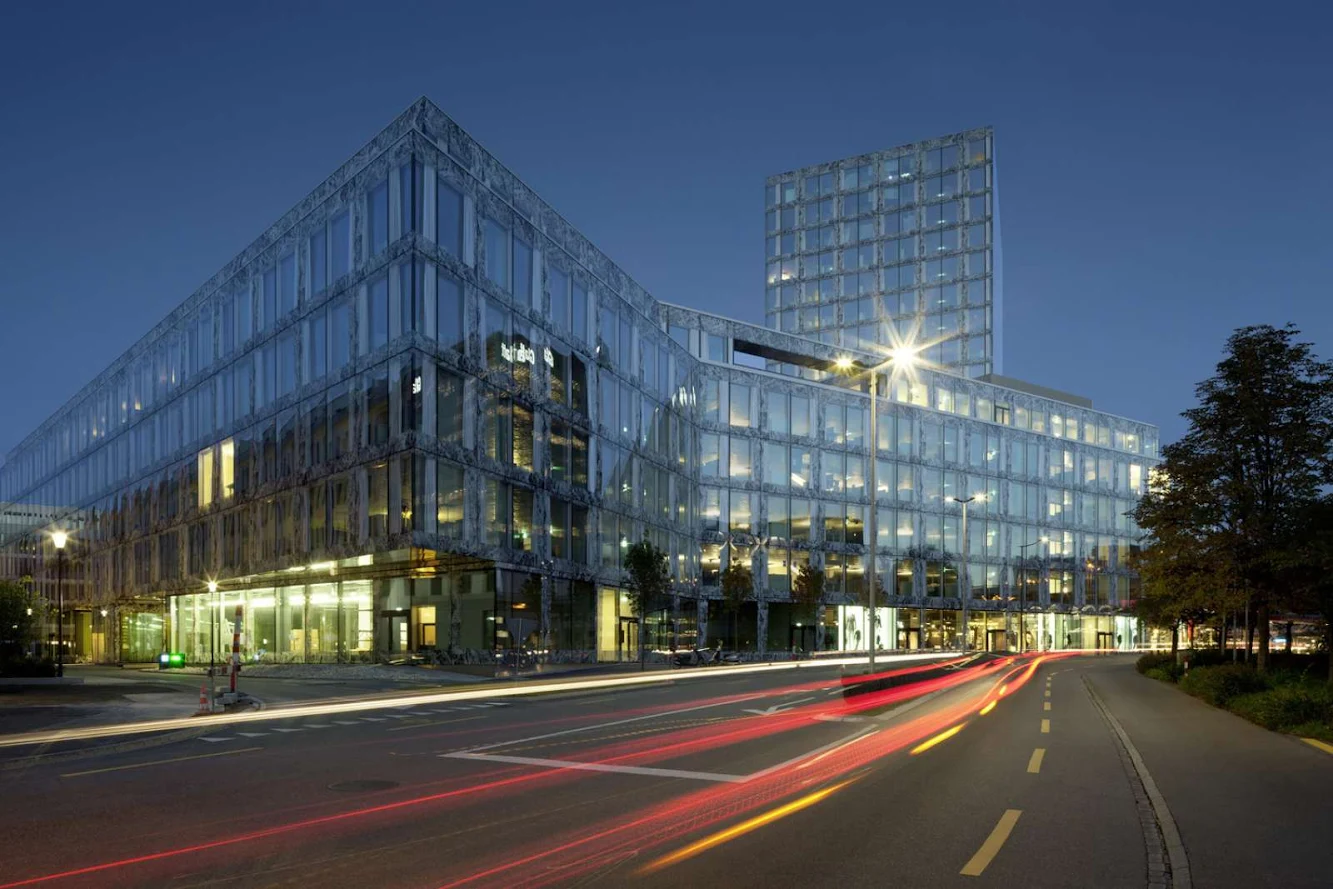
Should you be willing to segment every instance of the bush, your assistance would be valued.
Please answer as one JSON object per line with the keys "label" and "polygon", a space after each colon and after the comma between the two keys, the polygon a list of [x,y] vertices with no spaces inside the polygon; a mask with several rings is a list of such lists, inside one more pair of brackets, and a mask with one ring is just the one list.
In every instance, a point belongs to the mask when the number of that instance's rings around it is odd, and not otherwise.
{"label": "bush", "polygon": [[1249,693],[1262,691],[1267,687],[1263,676],[1248,666],[1236,665],[1217,666],[1193,668],[1182,677],[1179,683],[1182,690],[1215,706],[1225,706],[1232,698]]}
{"label": "bush", "polygon": [[1164,653],[1147,653],[1140,656],[1136,663],[1136,669],[1141,673],[1147,675],[1148,671],[1154,668],[1160,668],[1174,665],[1175,659],[1173,655],[1168,652]]}
{"label": "bush", "polygon": [[1311,723],[1322,724],[1326,732],[1333,721],[1333,690],[1327,686],[1310,684],[1306,685],[1285,685],[1270,689],[1236,696],[1229,701],[1227,708],[1238,715],[1261,726],[1274,730],[1291,730]]}
{"label": "bush", "polygon": [[1164,682],[1175,683],[1178,678],[1177,672],[1173,665],[1159,667],[1151,667],[1143,674],[1152,679]]}

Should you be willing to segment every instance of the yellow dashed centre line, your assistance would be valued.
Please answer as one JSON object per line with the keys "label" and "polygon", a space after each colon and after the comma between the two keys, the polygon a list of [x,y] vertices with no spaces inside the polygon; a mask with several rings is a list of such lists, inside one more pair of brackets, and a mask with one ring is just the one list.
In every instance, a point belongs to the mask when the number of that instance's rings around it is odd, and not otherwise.
{"label": "yellow dashed centre line", "polygon": [[1050,711],[1051,709],[1051,702],[1047,701],[1045,702],[1044,703],[1044,711]]}
{"label": "yellow dashed centre line", "polygon": [[1011,833],[1021,814],[1021,810],[1010,809],[1005,811],[995,827],[979,849],[959,873],[966,876],[980,876],[998,853]]}
{"label": "yellow dashed centre line", "polygon": [[1051,696],[1051,691],[1052,690],[1048,689],[1044,692],[1044,697],[1050,698]]}
{"label": "yellow dashed centre line", "polygon": [[1050,733],[1050,719],[1041,719],[1041,733]]}
{"label": "yellow dashed centre line", "polygon": [[1039,774],[1046,750],[1043,748],[1035,748],[1030,759],[1027,768],[1027,773],[1032,774]]}

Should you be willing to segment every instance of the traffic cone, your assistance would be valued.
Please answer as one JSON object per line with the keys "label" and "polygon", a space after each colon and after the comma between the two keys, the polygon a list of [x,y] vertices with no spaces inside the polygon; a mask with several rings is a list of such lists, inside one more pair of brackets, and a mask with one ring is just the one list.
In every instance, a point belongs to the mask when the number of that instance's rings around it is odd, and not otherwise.
{"label": "traffic cone", "polygon": [[201,685],[199,707],[199,713],[203,714],[211,712],[211,709],[205,685]]}

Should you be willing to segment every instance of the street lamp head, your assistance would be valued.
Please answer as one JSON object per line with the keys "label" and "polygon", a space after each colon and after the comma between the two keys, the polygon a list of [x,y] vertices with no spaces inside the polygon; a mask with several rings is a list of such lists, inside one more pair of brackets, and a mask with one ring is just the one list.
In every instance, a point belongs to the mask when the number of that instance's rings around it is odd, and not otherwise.
{"label": "street lamp head", "polygon": [[218,589],[218,585],[216,581],[210,580],[207,585],[209,593],[212,594],[216,593]]}
{"label": "street lamp head", "polygon": [[53,544],[57,550],[63,550],[68,542],[68,533],[62,530],[57,530],[51,533],[51,539]]}
{"label": "street lamp head", "polygon": [[108,610],[104,608],[100,610],[100,615],[104,618],[108,616]]}
{"label": "street lamp head", "polygon": [[918,363],[920,347],[913,344],[898,344],[889,349],[889,359],[899,371],[911,372]]}

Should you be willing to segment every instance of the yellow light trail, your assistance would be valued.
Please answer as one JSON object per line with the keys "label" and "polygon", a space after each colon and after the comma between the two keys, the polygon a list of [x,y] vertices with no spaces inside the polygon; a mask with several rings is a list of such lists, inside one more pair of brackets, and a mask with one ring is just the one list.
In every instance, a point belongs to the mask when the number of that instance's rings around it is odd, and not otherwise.
{"label": "yellow light trail", "polygon": [[952,737],[962,730],[965,723],[960,723],[938,734],[914,748],[910,751],[910,755],[916,755],[928,750],[942,742]]}
{"label": "yellow light trail", "polygon": [[997,703],[997,700],[992,700],[987,704],[979,711],[980,715],[986,715],[994,709]]}
{"label": "yellow light trail", "polygon": [[814,805],[853,782],[849,780],[819,790],[729,828],[706,837],[658,859],[640,869],[639,874],[645,875],[675,864],[792,814]]}

